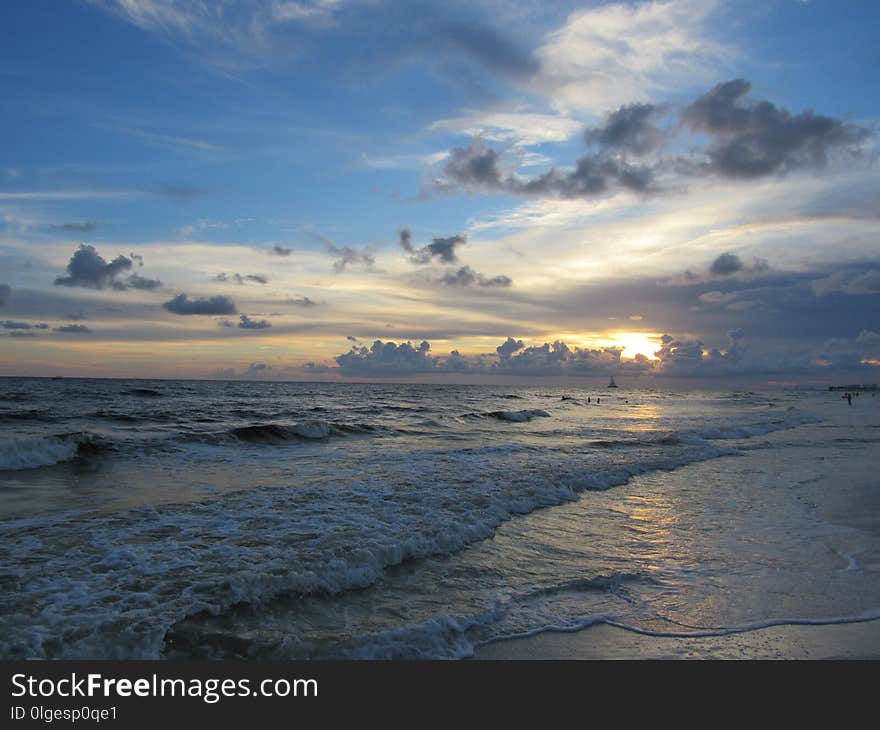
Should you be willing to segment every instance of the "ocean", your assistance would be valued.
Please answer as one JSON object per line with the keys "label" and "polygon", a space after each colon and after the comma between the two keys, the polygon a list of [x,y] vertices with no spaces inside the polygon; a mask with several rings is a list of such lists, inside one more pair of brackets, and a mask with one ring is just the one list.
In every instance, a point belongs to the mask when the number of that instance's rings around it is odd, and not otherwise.
{"label": "ocean", "polygon": [[648,633],[683,635],[745,630],[780,622],[845,622],[880,616],[880,553],[875,532],[835,521],[816,507],[816,484],[832,484],[843,471],[871,484],[880,451],[880,399],[864,393],[849,406],[839,393],[805,389],[774,392],[550,387],[2,378],[0,387],[0,658],[461,658],[496,640],[605,622]]}

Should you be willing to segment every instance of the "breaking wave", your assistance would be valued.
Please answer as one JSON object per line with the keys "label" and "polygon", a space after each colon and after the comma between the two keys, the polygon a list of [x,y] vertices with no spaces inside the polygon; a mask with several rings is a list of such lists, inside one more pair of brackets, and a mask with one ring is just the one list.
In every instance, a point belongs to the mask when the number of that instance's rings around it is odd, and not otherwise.
{"label": "breaking wave", "polygon": [[0,471],[10,471],[31,469],[54,465],[77,458],[84,458],[95,455],[109,448],[108,444],[93,434],[87,432],[78,434],[66,434],[54,436],[25,436],[0,439]]}

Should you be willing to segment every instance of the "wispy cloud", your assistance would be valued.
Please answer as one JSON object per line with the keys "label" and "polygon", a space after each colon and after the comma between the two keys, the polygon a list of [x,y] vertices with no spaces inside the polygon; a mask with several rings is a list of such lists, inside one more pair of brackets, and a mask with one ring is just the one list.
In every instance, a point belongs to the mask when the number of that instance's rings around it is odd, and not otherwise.
{"label": "wispy cloud", "polygon": [[716,39],[710,30],[708,21],[718,6],[717,0],[655,0],[643,3],[610,3],[572,13],[562,28],[550,35],[537,53],[541,68],[531,85],[534,91],[547,97],[557,110],[577,110],[597,115],[634,100],[652,100],[665,93],[680,91],[715,80],[738,54],[734,48]]}

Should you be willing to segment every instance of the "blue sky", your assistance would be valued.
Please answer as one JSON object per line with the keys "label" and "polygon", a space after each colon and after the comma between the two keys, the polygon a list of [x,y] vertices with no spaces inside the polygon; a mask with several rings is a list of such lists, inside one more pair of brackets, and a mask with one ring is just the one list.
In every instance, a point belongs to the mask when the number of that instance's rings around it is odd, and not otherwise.
{"label": "blue sky", "polygon": [[[0,10],[0,140],[0,373],[315,378],[409,377],[423,379],[632,375],[827,382],[845,374],[871,380],[879,362],[880,247],[875,234],[880,192],[876,155],[879,6],[875,2],[662,0],[654,2],[396,2],[389,0],[259,0],[180,2],[175,0],[7,1]],[[413,348],[374,346],[374,341],[413,342]],[[195,307],[169,305],[182,293]]]}

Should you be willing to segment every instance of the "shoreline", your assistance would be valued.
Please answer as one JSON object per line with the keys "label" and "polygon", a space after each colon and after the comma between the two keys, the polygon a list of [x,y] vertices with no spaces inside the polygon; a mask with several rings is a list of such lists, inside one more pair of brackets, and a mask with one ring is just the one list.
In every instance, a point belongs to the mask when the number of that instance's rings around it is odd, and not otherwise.
{"label": "shoreline", "polygon": [[850,660],[880,660],[880,619],[858,622],[821,625],[779,625],[720,636],[702,637],[662,637],[639,634],[608,624],[598,624],[573,633],[547,632],[528,637],[503,640],[476,648],[473,660],[625,660],[637,659],[658,660],[687,659],[772,660],[808,659],[819,660],[845,659]]}

